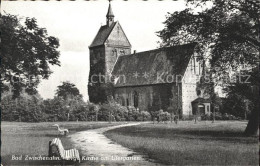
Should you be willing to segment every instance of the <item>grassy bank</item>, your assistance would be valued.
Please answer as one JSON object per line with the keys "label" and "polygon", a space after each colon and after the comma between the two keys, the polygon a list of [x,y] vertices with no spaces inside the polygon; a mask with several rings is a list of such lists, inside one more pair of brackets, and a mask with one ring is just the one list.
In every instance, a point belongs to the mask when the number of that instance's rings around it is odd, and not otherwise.
{"label": "grassy bank", "polygon": [[[63,127],[69,129],[69,135],[79,131],[98,128],[108,126],[121,124],[112,122],[114,123],[109,124],[108,122],[61,122],[33,123],[11,122],[1,122],[1,142],[2,140],[1,149],[1,156],[3,165],[9,165],[18,164],[25,165],[46,164],[44,163],[35,163],[31,161],[24,161],[26,155],[31,156],[48,156],[48,142],[56,137],[60,137],[65,149],[74,148],[74,146],[70,140],[68,136],[59,136],[56,128],[51,126],[56,123]],[[13,155],[17,156],[17,157],[22,155],[23,159],[22,161],[15,161],[11,159]]]}
{"label": "grassy bank", "polygon": [[175,165],[258,165],[258,138],[254,137],[244,137],[243,132],[246,126],[247,122],[229,122],[219,121],[213,124],[210,122],[201,122],[197,124],[193,122],[181,122],[177,125],[173,124],[144,124],[137,126],[126,127],[108,131],[105,134],[107,137],[120,144],[143,154],[159,163]]}

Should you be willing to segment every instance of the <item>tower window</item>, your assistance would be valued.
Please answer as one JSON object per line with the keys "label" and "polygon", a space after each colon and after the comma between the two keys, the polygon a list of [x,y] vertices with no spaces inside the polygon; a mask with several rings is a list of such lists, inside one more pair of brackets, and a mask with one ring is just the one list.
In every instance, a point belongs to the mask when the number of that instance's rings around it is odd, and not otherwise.
{"label": "tower window", "polygon": [[112,51],[112,55],[117,57],[117,49],[113,49]]}
{"label": "tower window", "polygon": [[125,55],[125,50],[123,49],[120,50],[120,55]]}
{"label": "tower window", "polygon": [[119,26],[117,26],[117,32],[119,35],[120,30]]}

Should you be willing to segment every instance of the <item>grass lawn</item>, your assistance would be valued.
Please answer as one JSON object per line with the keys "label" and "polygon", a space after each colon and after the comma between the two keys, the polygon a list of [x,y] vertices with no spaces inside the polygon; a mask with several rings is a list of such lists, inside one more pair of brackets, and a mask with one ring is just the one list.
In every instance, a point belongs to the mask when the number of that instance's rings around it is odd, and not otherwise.
{"label": "grass lawn", "polygon": [[[56,128],[51,126],[56,123],[63,127],[69,129],[70,134],[80,131],[91,129],[120,124],[115,122],[111,123],[105,122],[55,122],[33,123],[11,122],[1,122],[1,142],[2,140],[1,149],[1,159],[3,165],[13,165],[18,163],[20,165],[33,165],[46,164],[43,162],[39,162],[37,163],[30,161],[29,162],[24,160],[26,155],[31,156],[48,156],[48,145],[49,141],[56,137],[60,137],[65,149],[74,148],[74,147],[70,140],[67,136],[58,136],[57,133],[58,133]],[[23,161],[16,161],[12,160],[12,155],[19,156],[23,155]]]}
{"label": "grass lawn", "polygon": [[258,137],[244,137],[243,132],[248,122],[234,121],[217,121],[214,123],[202,121],[197,124],[190,121],[180,121],[178,125],[172,123],[164,124],[163,123],[157,124],[152,124],[152,123],[135,126],[120,128],[108,131],[104,134],[109,138],[122,145],[145,155],[156,162],[172,165],[259,165],[258,141]]}

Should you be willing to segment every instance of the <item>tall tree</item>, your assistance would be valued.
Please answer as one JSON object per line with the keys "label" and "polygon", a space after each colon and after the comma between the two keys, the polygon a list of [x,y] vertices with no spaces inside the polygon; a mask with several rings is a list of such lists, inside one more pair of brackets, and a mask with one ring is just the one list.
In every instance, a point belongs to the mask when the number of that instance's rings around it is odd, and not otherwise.
{"label": "tall tree", "polygon": [[49,75],[52,73],[50,69],[50,65],[61,65],[58,59],[60,54],[58,50],[59,44],[58,39],[54,37],[47,34],[47,30],[38,26],[36,18],[19,18],[18,16],[9,14],[3,14],[0,19],[1,43],[1,48],[0,52],[1,56],[1,92],[8,90],[11,86],[13,93],[13,97],[18,97],[23,89],[28,93],[33,94],[36,92],[36,88],[39,83],[41,79],[48,79]]}
{"label": "tall tree", "polygon": [[[198,42],[197,51],[200,58],[210,63],[211,71],[214,77],[222,78],[228,75],[230,71],[235,71],[239,70],[241,63],[252,68],[258,68],[260,44],[259,36],[260,20],[259,22],[260,8],[260,3],[254,0],[213,0],[209,1],[205,0],[187,0],[187,9],[179,12],[169,13],[166,17],[165,25],[164,29],[158,32],[158,36],[162,38],[161,46],[168,46],[194,42]],[[252,112],[246,131],[245,131],[247,135],[254,135],[258,132],[259,112],[259,102],[253,101],[255,106]],[[249,83],[251,87],[259,87],[259,78],[258,81]],[[256,93],[257,96],[259,100],[259,93]]]}
{"label": "tall tree", "polygon": [[70,98],[70,99],[74,97],[78,97],[82,98],[82,96],[79,91],[77,87],[75,86],[76,85],[67,81],[64,82],[62,82],[62,85],[58,86],[56,93],[56,94],[58,97],[62,97],[64,100],[65,98],[65,100]]}

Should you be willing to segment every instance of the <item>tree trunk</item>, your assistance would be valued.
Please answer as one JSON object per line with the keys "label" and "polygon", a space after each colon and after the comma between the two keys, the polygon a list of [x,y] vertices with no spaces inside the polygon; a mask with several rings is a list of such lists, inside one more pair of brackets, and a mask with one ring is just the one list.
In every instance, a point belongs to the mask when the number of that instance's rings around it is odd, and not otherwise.
{"label": "tree trunk", "polygon": [[247,136],[255,136],[259,134],[259,115],[260,117],[259,110],[259,102],[260,102],[258,99],[258,103],[257,101],[256,106],[254,110],[252,110],[249,120],[248,124],[247,125],[246,129],[244,133]]}
{"label": "tree trunk", "polygon": [[[245,135],[250,136],[259,135],[259,126],[260,126],[259,122],[259,118],[260,114],[259,113],[260,95],[259,86],[259,81],[258,84],[256,86],[255,90],[253,90],[253,93],[256,93],[257,99],[256,97],[255,103],[256,105],[250,116],[248,124],[244,133]],[[258,54],[259,54],[258,59],[258,64],[257,68],[258,74],[260,69],[259,63],[260,50],[260,48]],[[258,27],[258,39],[256,40],[260,41],[260,27]],[[260,23],[260,17],[258,20],[258,26]]]}

